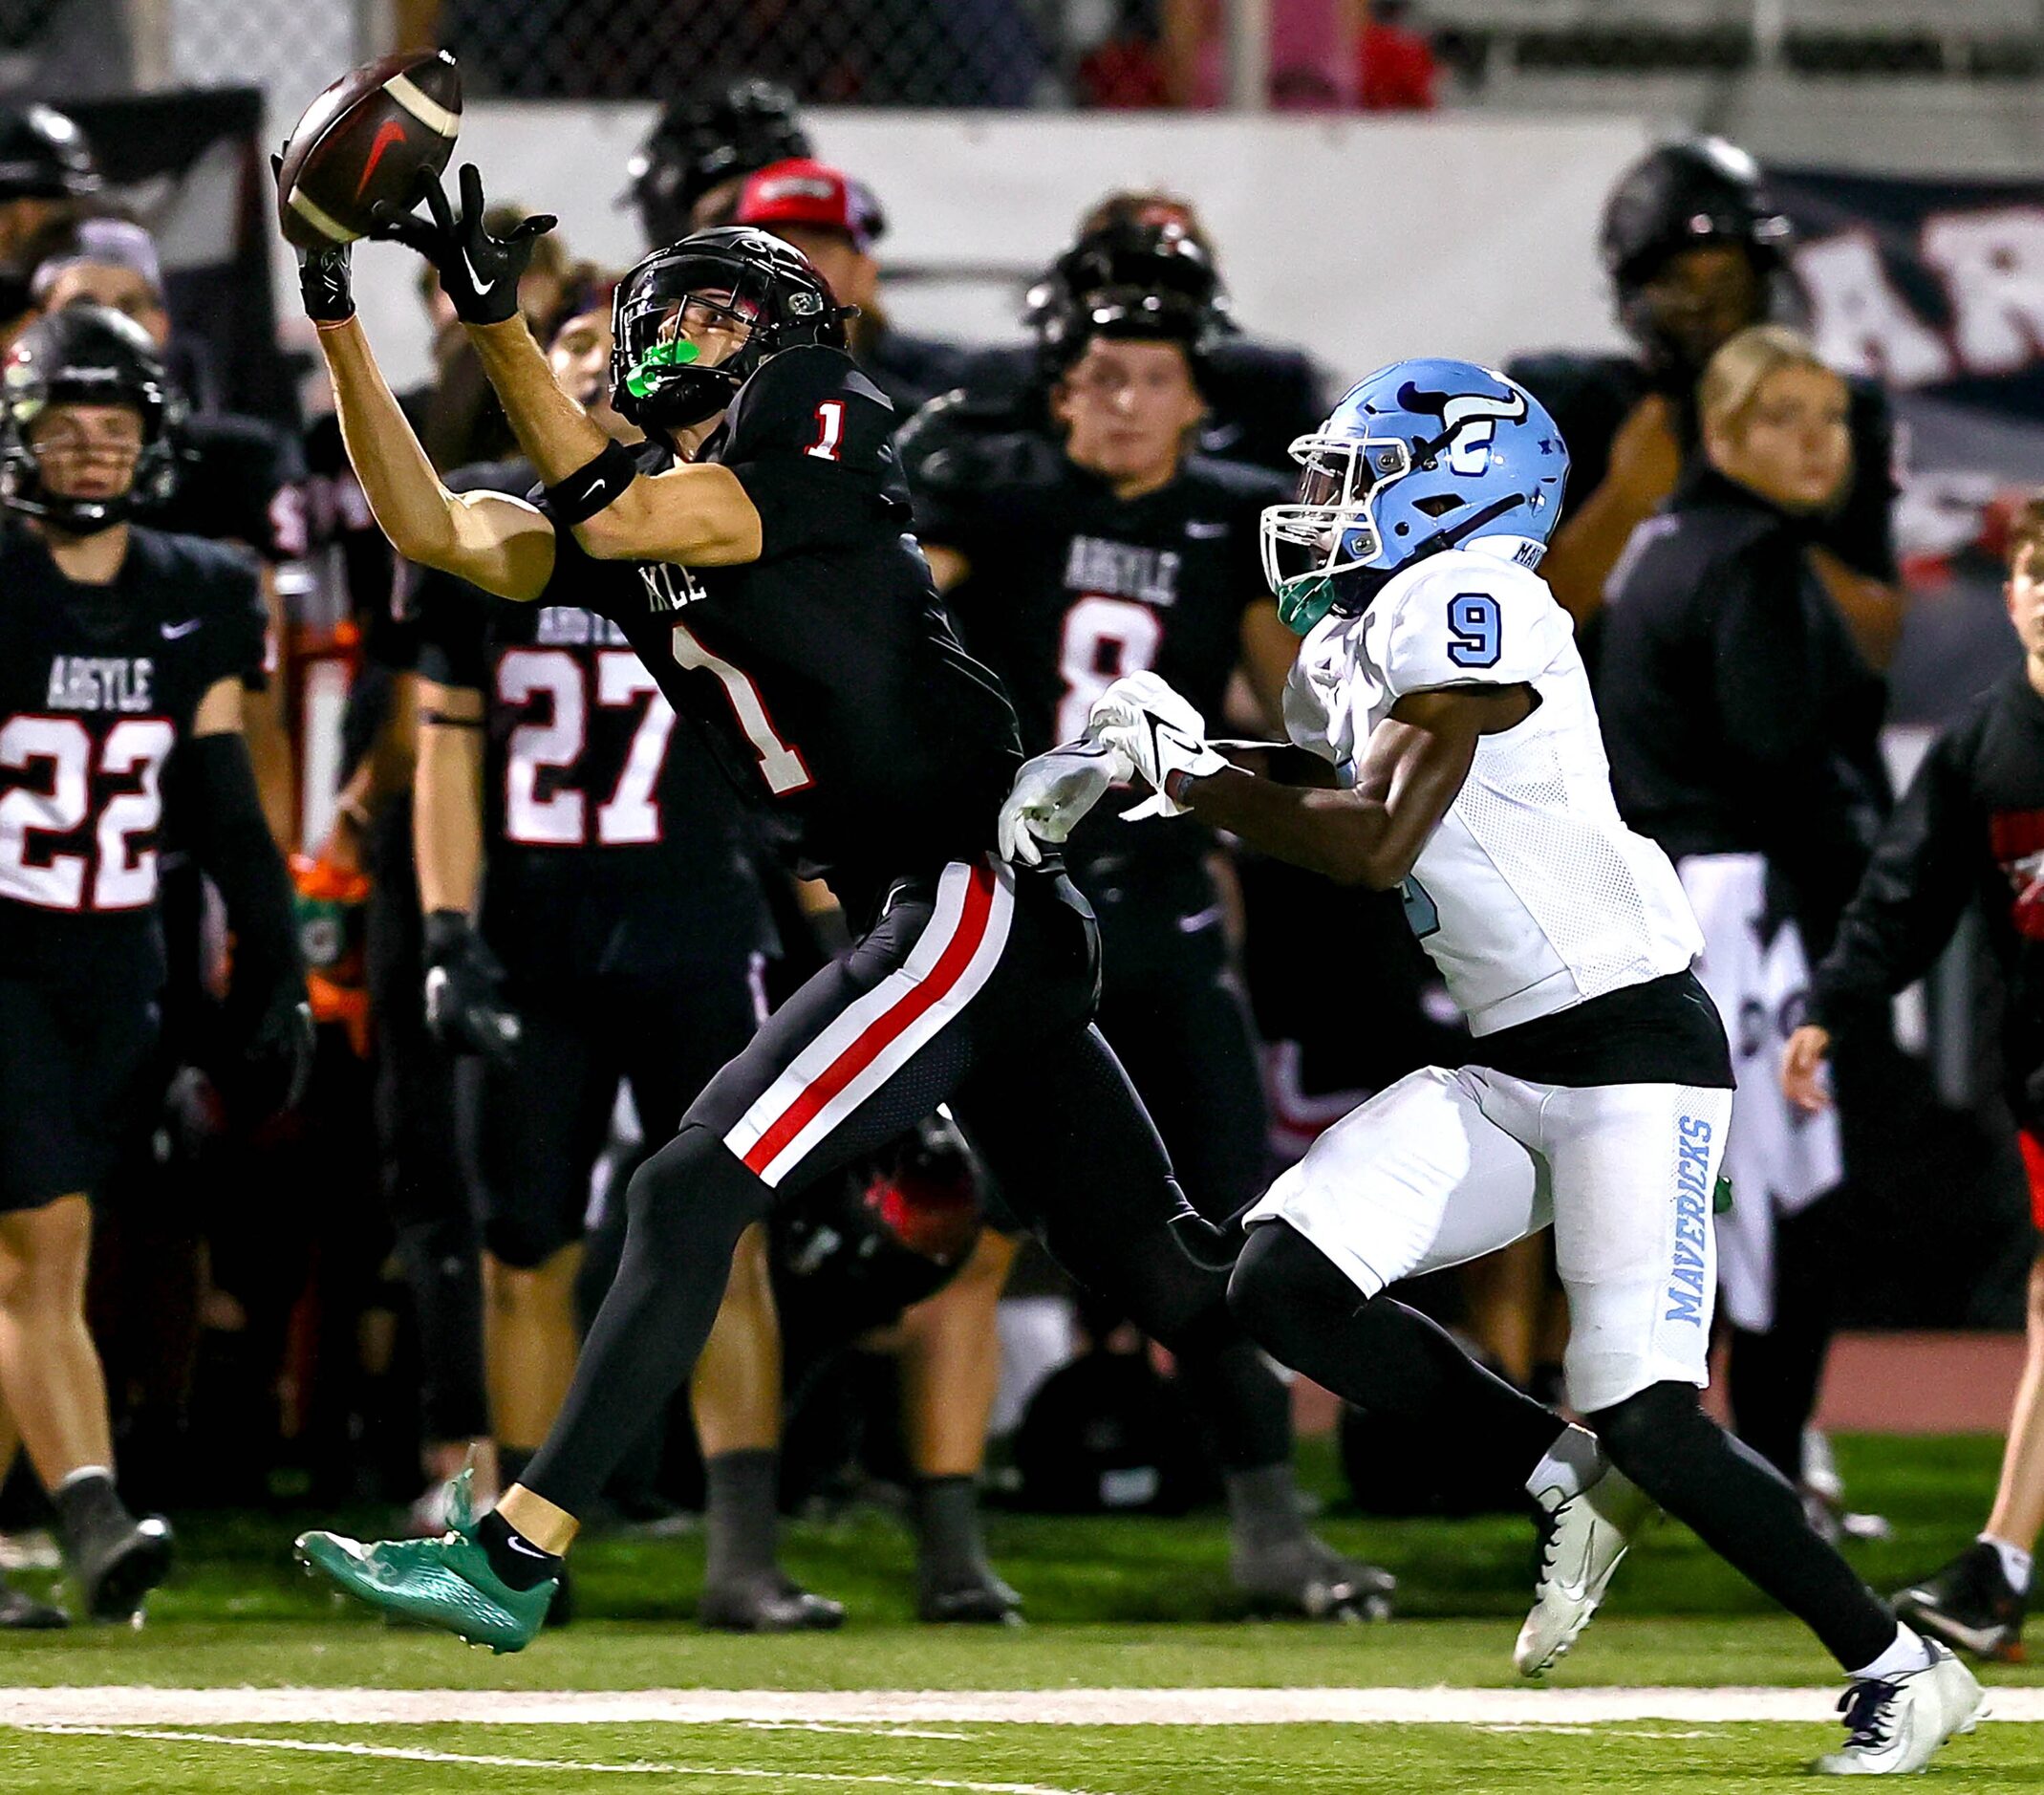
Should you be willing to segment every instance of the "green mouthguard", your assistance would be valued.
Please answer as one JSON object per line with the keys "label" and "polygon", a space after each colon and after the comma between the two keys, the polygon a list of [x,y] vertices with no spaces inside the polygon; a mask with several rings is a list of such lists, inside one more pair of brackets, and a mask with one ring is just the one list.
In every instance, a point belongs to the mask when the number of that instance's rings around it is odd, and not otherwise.
{"label": "green mouthguard", "polygon": [[671,341],[654,345],[630,371],[625,381],[627,390],[635,398],[644,398],[650,395],[658,383],[661,369],[695,363],[699,353],[694,343],[685,338],[678,337]]}

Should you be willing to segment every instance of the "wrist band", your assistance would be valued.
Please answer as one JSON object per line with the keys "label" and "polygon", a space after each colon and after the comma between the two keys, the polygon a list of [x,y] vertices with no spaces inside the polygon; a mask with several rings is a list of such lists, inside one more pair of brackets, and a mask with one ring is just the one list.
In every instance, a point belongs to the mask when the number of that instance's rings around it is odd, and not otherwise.
{"label": "wrist band", "polygon": [[544,490],[545,508],[557,524],[572,527],[613,504],[639,474],[638,462],[630,447],[613,441],[588,464]]}

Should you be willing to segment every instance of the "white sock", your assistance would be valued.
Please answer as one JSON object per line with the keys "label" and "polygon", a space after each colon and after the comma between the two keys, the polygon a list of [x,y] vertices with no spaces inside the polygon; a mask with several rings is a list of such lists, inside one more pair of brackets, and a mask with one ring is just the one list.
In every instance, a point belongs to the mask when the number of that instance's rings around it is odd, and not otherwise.
{"label": "white sock", "polygon": [[1926,1669],[1933,1660],[1932,1654],[1923,1639],[1907,1627],[1898,1624],[1895,1640],[1883,1654],[1866,1665],[1848,1674],[1855,1680],[1870,1679],[1891,1681],[1902,1676]]}
{"label": "white sock", "polygon": [[1528,1493],[1551,1511],[1577,1496],[1602,1476],[1608,1466],[1596,1437],[1586,1429],[1571,1423],[1550,1447],[1525,1484]]}
{"label": "white sock", "polygon": [[84,1465],[74,1470],[62,1479],[56,1488],[59,1492],[90,1479],[102,1479],[111,1483],[113,1480],[112,1467],[101,1465]]}
{"label": "white sock", "polygon": [[2027,1593],[2032,1576],[2033,1559],[2031,1552],[1996,1536],[1984,1532],[1978,1536],[1979,1543],[1992,1546],[1999,1558],[2004,1575],[2012,1590],[2019,1595]]}

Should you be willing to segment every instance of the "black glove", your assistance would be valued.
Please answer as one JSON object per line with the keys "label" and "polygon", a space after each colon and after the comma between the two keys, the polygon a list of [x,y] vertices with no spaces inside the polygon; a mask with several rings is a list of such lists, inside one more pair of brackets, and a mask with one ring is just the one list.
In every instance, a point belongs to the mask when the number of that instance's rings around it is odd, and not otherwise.
{"label": "black glove", "polygon": [[425,1006],[428,1025],[437,1039],[456,1053],[481,1053],[501,1064],[510,1063],[522,1032],[521,1019],[504,999],[505,970],[463,912],[439,909],[425,918]]}
{"label": "black glove", "polygon": [[[301,299],[306,315],[316,322],[342,322],[354,315],[355,311],[351,289],[350,247],[345,244],[332,244],[313,249],[297,248]],[[281,177],[282,157],[272,154],[270,161],[273,176]]]}
{"label": "black glove", "polygon": [[217,1087],[230,1115],[244,1126],[256,1126],[296,1107],[304,1097],[312,1071],[315,1049],[315,1029],[302,975],[294,971],[263,984],[258,1006],[244,1007],[238,992],[230,992],[226,1020],[232,1057],[222,1066]]}
{"label": "black glove", "polygon": [[429,221],[384,202],[377,206],[371,234],[379,240],[396,240],[411,248],[433,265],[458,317],[466,324],[487,325],[506,322],[519,314],[518,288],[538,238],[552,229],[557,221],[552,215],[527,216],[504,239],[491,235],[484,223],[485,203],[478,169],[470,162],[460,169],[461,213],[457,218],[436,173],[422,169],[420,184],[431,216]]}

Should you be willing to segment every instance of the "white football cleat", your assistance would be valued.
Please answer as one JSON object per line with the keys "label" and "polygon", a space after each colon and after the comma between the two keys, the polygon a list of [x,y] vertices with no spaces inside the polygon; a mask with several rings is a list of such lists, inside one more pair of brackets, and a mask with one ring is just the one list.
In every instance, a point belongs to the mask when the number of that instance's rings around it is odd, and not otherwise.
{"label": "white football cleat", "polygon": [[1630,1544],[1659,1512],[1650,1499],[1614,1467],[1607,1465],[1601,1476],[1573,1497],[1557,1487],[1532,1492],[1546,1517],[1535,1603],[1520,1630],[1514,1649],[1514,1662],[1521,1676],[1539,1676],[1565,1654],[1594,1614]]}
{"label": "white football cleat", "polygon": [[1848,1733],[1842,1747],[1819,1758],[1810,1767],[1817,1774],[1846,1776],[1913,1773],[1922,1770],[1938,1748],[1955,1735],[1972,1732],[1982,1713],[1983,1692],[1970,1671],[1945,1645],[1926,1640],[1933,1660],[1926,1667],[1888,1680],[1861,1679],[1852,1682],[1838,1703]]}

